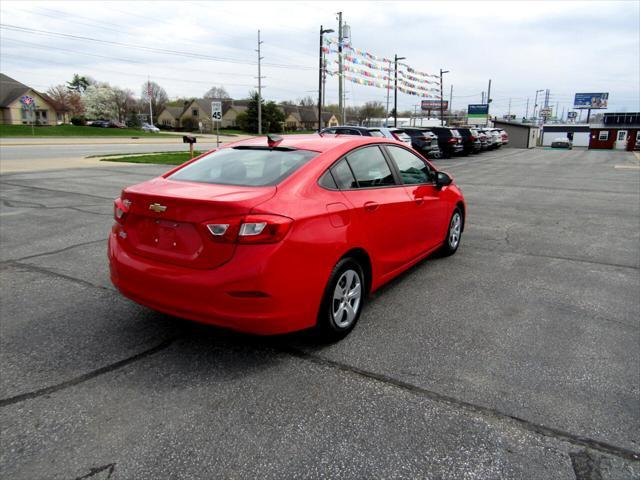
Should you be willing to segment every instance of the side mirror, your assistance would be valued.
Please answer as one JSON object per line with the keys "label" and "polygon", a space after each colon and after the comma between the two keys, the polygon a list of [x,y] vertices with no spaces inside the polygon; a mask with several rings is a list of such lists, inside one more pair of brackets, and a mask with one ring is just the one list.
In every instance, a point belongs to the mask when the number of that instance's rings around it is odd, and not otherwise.
{"label": "side mirror", "polygon": [[452,177],[448,175],[448,174],[444,172],[438,171],[436,175],[436,187],[439,188],[450,185],[453,181]]}

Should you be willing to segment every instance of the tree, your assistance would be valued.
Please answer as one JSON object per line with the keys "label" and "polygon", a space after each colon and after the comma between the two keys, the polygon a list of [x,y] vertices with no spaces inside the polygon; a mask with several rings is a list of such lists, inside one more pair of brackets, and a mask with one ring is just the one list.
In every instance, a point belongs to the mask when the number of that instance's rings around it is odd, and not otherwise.
{"label": "tree", "polygon": [[301,106],[317,106],[317,100],[314,100],[311,96],[307,96],[298,100],[298,105]]}
{"label": "tree", "polygon": [[123,122],[128,118],[129,114],[135,109],[136,101],[131,90],[116,87],[112,89],[114,107],[117,114],[118,121]]}
{"label": "tree", "polygon": [[67,89],[74,91],[80,94],[83,94],[89,86],[96,82],[90,77],[85,76],[81,76],[77,74],[74,74],[71,81],[67,82]]}
{"label": "tree", "polygon": [[217,99],[226,100],[231,98],[225,88],[222,86],[219,87],[213,86],[204,94],[204,99]]}
{"label": "tree", "polygon": [[84,101],[87,117],[91,119],[113,119],[118,118],[119,114],[118,110],[114,101],[114,92],[112,88],[108,86],[98,86],[90,85],[84,93]]}
{"label": "tree", "polygon": [[84,107],[81,95],[76,91],[69,90],[67,86],[62,84],[51,87],[47,90],[47,95],[53,99],[57,104],[70,113],[70,115],[74,117],[83,115],[84,111]]}
{"label": "tree", "polygon": [[359,110],[359,114],[360,122],[367,122],[373,118],[380,118],[385,116],[385,107],[381,102],[377,101],[369,101],[364,104]]}
{"label": "tree", "polygon": [[[274,101],[264,103],[262,99],[262,129],[263,133],[274,133],[281,132],[285,117],[284,113]],[[241,129],[250,132],[256,133],[258,130],[258,93],[254,91],[250,93],[250,100],[247,106],[247,111],[237,116],[236,120]]]}
{"label": "tree", "polygon": [[158,83],[150,81],[152,82],[145,82],[142,86],[142,95],[141,95],[143,102],[147,105],[146,110],[150,102],[151,104],[154,115],[158,115],[168,101],[168,97],[166,92]]}

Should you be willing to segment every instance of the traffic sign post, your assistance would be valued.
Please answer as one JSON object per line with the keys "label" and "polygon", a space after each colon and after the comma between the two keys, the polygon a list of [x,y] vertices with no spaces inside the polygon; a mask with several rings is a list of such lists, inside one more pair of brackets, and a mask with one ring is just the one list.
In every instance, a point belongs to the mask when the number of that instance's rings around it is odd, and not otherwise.
{"label": "traffic sign post", "polygon": [[216,122],[216,144],[219,148],[219,126],[222,119],[222,102],[217,100],[211,102],[211,117],[213,122]]}

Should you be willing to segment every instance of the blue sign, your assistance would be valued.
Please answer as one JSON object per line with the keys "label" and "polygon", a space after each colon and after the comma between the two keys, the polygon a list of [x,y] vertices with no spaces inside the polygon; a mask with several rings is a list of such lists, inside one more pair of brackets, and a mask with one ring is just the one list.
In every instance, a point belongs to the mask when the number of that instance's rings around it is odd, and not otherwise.
{"label": "blue sign", "polygon": [[604,93],[575,93],[574,108],[581,109],[606,109],[608,105],[608,92]]}
{"label": "blue sign", "polygon": [[468,107],[468,116],[471,117],[476,117],[487,116],[489,112],[489,105],[487,104],[469,104]]}

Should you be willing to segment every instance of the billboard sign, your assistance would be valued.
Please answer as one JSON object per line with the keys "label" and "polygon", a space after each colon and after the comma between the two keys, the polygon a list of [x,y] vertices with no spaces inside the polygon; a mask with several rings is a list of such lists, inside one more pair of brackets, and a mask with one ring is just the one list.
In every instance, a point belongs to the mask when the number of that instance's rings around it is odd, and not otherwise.
{"label": "billboard sign", "polygon": [[487,104],[468,104],[468,121],[470,124],[481,125],[485,125],[488,123],[489,105]]}
{"label": "billboard sign", "polygon": [[599,93],[575,93],[574,108],[579,109],[606,109],[608,105],[608,100],[609,92]]}
{"label": "billboard sign", "polygon": [[449,103],[447,100],[443,101],[439,100],[421,100],[421,110],[426,111],[443,109],[448,111]]}

